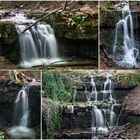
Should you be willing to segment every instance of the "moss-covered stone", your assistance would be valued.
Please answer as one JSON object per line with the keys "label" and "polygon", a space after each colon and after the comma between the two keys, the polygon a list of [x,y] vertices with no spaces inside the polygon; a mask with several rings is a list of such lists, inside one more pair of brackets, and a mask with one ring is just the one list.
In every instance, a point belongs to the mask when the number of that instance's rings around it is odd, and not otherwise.
{"label": "moss-covered stone", "polygon": [[127,73],[124,71],[120,72],[117,72],[119,73],[115,75],[114,79],[116,82],[117,87],[120,88],[131,88],[139,85],[140,83],[140,75],[139,71],[135,71],[134,73]]}
{"label": "moss-covered stone", "polygon": [[122,16],[120,15],[123,13],[113,10],[115,11],[104,11],[100,13],[100,26],[104,28],[115,28],[116,24],[119,20],[119,18],[120,20]]}
{"label": "moss-covered stone", "polygon": [[19,61],[19,52],[18,37],[15,27],[15,26],[13,23],[9,22],[0,22],[0,55],[3,56],[4,56],[10,60],[11,62],[16,63]]}

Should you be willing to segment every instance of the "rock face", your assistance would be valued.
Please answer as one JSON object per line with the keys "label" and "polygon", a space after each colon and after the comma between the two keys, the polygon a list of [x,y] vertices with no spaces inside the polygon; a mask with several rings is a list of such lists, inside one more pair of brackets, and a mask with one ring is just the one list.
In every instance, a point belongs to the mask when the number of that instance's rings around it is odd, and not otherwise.
{"label": "rock face", "polygon": [[19,49],[18,40],[18,36],[16,31],[15,26],[13,23],[7,22],[0,22],[0,54],[1,56],[5,56],[8,59],[15,64],[16,63],[19,61],[19,51],[20,53]]}
{"label": "rock face", "polygon": [[140,101],[139,103],[140,99],[140,86],[137,87],[133,90],[131,92],[125,99],[125,105],[126,103],[125,109],[128,113],[129,114],[136,115],[140,115]]}
{"label": "rock face", "polygon": [[[12,119],[14,107],[14,102],[16,98],[18,93],[21,89],[22,85],[19,84],[6,84],[6,82],[0,84],[0,111],[2,116],[0,116],[0,119],[4,118],[6,122],[6,126],[7,124],[11,126],[12,122]],[[30,108],[29,113],[30,111],[29,116],[30,118],[29,123],[29,127],[34,127],[40,123],[40,85],[31,85],[30,89],[29,90],[29,110]],[[9,83],[11,81],[7,82]],[[4,122],[3,126],[5,124]]]}
{"label": "rock face", "polygon": [[13,84],[9,85],[7,80],[7,82],[6,83],[6,81],[0,84],[0,104],[6,103],[11,104],[13,103],[16,97],[18,92],[21,88],[21,85],[17,84]]}

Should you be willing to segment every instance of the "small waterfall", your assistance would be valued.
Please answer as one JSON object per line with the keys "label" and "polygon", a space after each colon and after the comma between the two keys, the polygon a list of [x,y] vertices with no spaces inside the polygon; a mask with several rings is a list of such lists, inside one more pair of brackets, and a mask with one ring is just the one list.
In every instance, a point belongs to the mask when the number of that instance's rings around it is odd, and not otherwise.
{"label": "small waterfall", "polygon": [[[125,5],[122,10],[122,18],[116,25],[116,29],[115,40],[114,44],[113,49],[114,58],[118,64],[119,65],[130,68],[132,67],[136,67],[137,65],[137,59],[139,56],[139,50],[136,48],[134,36],[133,21],[132,15],[130,10],[129,7],[129,3]],[[122,39],[120,34],[122,31],[123,29],[123,33],[122,34],[123,36]]]}
{"label": "small waterfall", "polygon": [[114,127],[116,118],[116,115],[114,111],[114,105],[112,105],[110,112],[110,119],[109,123],[110,127]]}
{"label": "small waterfall", "polygon": [[35,66],[44,65],[48,65],[52,63],[60,61],[60,57],[59,59],[58,56],[57,42],[55,37],[53,28],[49,25],[44,23],[38,23],[34,26],[22,33],[26,28],[36,22],[36,21],[31,19],[27,19],[27,17],[25,17],[24,13],[17,13],[13,16],[2,20],[6,21],[10,21],[15,23],[16,30],[19,36],[20,49],[21,59],[20,66],[24,68],[29,68]]}
{"label": "small waterfall", "polygon": [[[26,92],[26,88],[28,87],[24,86],[23,86],[21,90],[19,92],[16,98],[15,103],[14,115],[13,124],[16,125],[27,127],[28,125],[28,118],[29,114],[28,103],[28,93]],[[20,115],[21,113],[20,118],[18,123],[15,123],[15,119],[16,121],[18,117],[19,119],[19,113]]]}
{"label": "small waterfall", "polygon": [[94,101],[97,102],[98,100],[98,93],[96,88],[96,84],[94,80],[94,76],[90,76],[91,78],[91,82],[92,90],[90,94],[92,95],[90,96],[94,96]]}
{"label": "small waterfall", "polygon": [[109,98],[109,102],[107,102],[111,105],[110,114],[110,120],[109,121],[110,127],[113,127],[115,125],[116,115],[114,111],[114,106],[116,105],[116,101],[112,96],[112,94],[110,94]]}
{"label": "small waterfall", "polygon": [[9,127],[8,133],[11,137],[12,138],[17,138],[15,139],[20,138],[18,139],[23,138],[33,138],[35,137],[35,133],[33,129],[29,128],[28,129],[29,115],[29,106],[28,95],[29,87],[30,86],[26,85],[25,86],[24,85],[20,91],[19,91],[14,103],[15,107],[14,106],[13,121],[13,125],[10,129]]}
{"label": "small waterfall", "polygon": [[[16,28],[19,35],[20,44],[21,58],[22,59],[21,62],[20,66],[28,68],[29,67],[40,65],[47,65],[53,62],[57,61],[58,56],[57,47],[57,43],[55,37],[54,32],[50,25],[44,24],[37,24],[37,26],[32,28],[21,35],[20,35],[22,31],[28,27],[25,25],[16,25]],[[30,52],[29,50],[30,48]]]}
{"label": "small waterfall", "polygon": [[87,99],[87,103],[90,103],[90,93],[91,92],[87,91],[87,88],[85,84],[85,89],[84,94],[85,94]]}
{"label": "small waterfall", "polygon": [[91,85],[93,89],[94,87],[94,91],[96,91],[96,85],[94,80],[94,76],[90,76],[91,78]]}
{"label": "small waterfall", "polygon": [[[98,106],[92,106],[92,129],[91,127],[92,133],[92,139],[94,135],[94,133],[101,134],[107,134],[108,130],[105,124],[105,122],[103,114],[101,110],[96,107]],[[94,116],[95,119],[93,119]]]}
{"label": "small waterfall", "polygon": [[106,100],[107,96],[107,93],[111,93],[112,91],[112,81],[110,77],[110,76],[107,75],[106,77],[106,81],[104,83],[104,88],[102,92],[103,94],[103,100]]}

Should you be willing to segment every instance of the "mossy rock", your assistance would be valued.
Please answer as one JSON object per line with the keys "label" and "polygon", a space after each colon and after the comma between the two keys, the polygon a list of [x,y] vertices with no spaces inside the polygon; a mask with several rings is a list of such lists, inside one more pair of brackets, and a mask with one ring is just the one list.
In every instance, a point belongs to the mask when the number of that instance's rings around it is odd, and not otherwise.
{"label": "mossy rock", "polygon": [[118,73],[114,78],[114,79],[116,82],[117,87],[120,88],[130,88],[138,86],[140,83],[140,74],[138,70],[137,72],[133,73],[128,73],[122,72],[124,73]]}
{"label": "mossy rock", "polygon": [[[92,39],[97,40],[98,26],[98,13],[96,12],[91,13],[73,12],[66,12],[62,11],[64,12],[58,12],[50,16],[43,19],[42,22],[46,22],[46,23],[51,25],[54,29],[56,36],[59,37],[71,39]],[[44,13],[46,14],[39,12],[40,13],[31,12],[29,13],[27,13],[27,17],[32,18],[38,19],[49,13]]]}
{"label": "mossy rock", "polygon": [[0,22],[0,55],[5,56],[7,59],[8,57],[8,60],[14,63],[17,63],[19,60],[19,51],[18,36],[16,31],[15,26],[13,23],[9,22]]}
{"label": "mossy rock", "polygon": [[123,13],[116,11],[104,11],[100,13],[100,26],[104,28],[115,28],[116,24],[121,18],[122,17],[121,14]]}

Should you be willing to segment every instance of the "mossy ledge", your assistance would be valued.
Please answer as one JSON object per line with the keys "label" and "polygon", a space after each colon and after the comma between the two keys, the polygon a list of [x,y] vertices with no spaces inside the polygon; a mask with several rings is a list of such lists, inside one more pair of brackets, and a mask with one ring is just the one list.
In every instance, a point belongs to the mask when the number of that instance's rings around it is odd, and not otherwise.
{"label": "mossy ledge", "polygon": [[[46,23],[51,25],[54,29],[56,36],[57,37],[61,37],[71,39],[92,39],[97,40],[98,24],[98,12],[87,13],[77,12],[59,12],[43,19],[42,22],[46,22]],[[27,12],[27,17],[30,18],[35,18],[36,20],[46,15],[47,15],[47,13],[37,12],[29,12],[28,14]]]}

